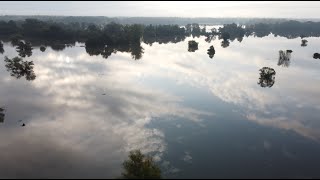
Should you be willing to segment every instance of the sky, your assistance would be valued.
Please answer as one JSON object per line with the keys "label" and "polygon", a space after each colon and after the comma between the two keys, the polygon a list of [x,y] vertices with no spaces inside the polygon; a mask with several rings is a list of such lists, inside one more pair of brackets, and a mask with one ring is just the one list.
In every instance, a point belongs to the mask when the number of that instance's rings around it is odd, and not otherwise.
{"label": "sky", "polygon": [[130,17],[256,17],[279,18],[320,18],[319,7],[320,9],[320,2],[308,1],[286,2],[288,1],[239,1],[187,1],[186,2],[180,1],[104,1],[80,1],[76,2],[72,1],[28,1],[0,1],[0,15],[52,15],[75,16],[102,16],[117,17],[121,16]]}

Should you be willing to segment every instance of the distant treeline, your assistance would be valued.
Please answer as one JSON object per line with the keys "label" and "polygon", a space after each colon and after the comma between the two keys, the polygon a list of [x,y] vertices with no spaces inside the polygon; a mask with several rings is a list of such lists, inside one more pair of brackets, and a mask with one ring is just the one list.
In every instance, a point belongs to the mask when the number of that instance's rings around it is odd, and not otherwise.
{"label": "distant treeline", "polygon": [[268,36],[271,32],[276,36],[281,36],[289,38],[317,36],[320,36],[320,22],[310,22],[288,21],[272,24],[261,23],[250,25],[225,24],[220,29],[211,29],[211,31],[206,31],[205,27],[201,28],[199,24],[195,23],[183,26],[175,25],[155,25],[129,24],[125,25],[112,22],[105,25],[88,24],[84,24],[76,22],[68,23],[60,23],[48,21],[42,21],[35,19],[25,19],[27,20],[17,22],[12,20],[8,21],[0,21],[0,39],[4,39],[6,38],[13,42],[17,42],[21,39],[35,39],[47,42],[74,42],[76,41],[85,42],[87,47],[97,47],[112,46],[140,44],[141,41],[151,45],[154,42],[164,43],[171,42],[178,42],[183,40],[188,36],[205,36],[209,39],[216,36],[224,41],[224,46],[227,46],[229,40],[234,41],[236,38],[240,43],[244,36],[249,36],[251,35],[259,37]]}
{"label": "distant treeline", "polygon": [[[264,23],[271,24],[290,20],[291,19],[277,18],[219,18],[201,17],[197,18],[177,17],[116,17],[94,16],[37,16],[39,15],[31,16],[24,16],[6,15],[4,16],[0,16],[0,21],[9,21],[11,20],[19,22],[19,21],[23,21],[26,19],[37,19],[41,21],[60,23],[73,23],[77,22],[81,24],[88,24],[93,23],[99,25],[104,25],[113,22],[121,24],[137,24],[150,25],[148,24],[157,25],[167,25],[171,24],[175,25],[176,24],[180,26],[193,23],[211,25],[232,24],[230,23],[243,24],[249,24]],[[315,21],[319,21],[319,19],[300,19],[300,21],[309,21],[307,20]]]}

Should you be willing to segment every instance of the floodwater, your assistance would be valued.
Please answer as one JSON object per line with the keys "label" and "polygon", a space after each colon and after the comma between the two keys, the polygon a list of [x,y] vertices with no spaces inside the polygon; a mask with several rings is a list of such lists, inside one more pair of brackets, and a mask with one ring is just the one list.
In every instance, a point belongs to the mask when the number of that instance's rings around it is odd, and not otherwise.
{"label": "floodwater", "polygon": [[[48,47],[44,53],[35,46],[30,57],[26,56],[23,61],[33,62],[34,78],[28,79],[26,74],[17,76],[4,60],[6,55],[10,59],[19,55],[9,42],[4,42],[4,53],[0,55],[0,105],[1,109],[0,134],[0,178],[40,178],[44,177],[57,178],[116,178],[122,173],[121,164],[127,157],[129,150],[140,149],[145,153],[152,155],[161,168],[164,177],[181,178],[252,178],[256,177],[301,178],[320,178],[320,60],[312,58],[314,52],[319,51],[320,39],[316,37],[307,38],[309,45],[302,47],[300,38],[290,39],[270,35],[262,38],[252,37],[244,37],[241,42],[235,40],[225,48],[221,46],[221,40],[215,39],[209,43],[205,41],[205,37],[188,37],[183,41],[176,43],[153,43],[152,46],[142,43],[141,58],[133,59],[130,53],[117,51],[106,59],[99,55],[89,55],[82,43],[57,51]],[[188,52],[188,41],[193,39],[199,43],[199,48],[193,52]],[[260,77],[260,71],[264,66],[273,72],[272,77],[268,76]],[[279,59],[280,51],[293,50],[288,59]],[[211,59],[206,51],[212,44],[215,49],[215,55]]]}

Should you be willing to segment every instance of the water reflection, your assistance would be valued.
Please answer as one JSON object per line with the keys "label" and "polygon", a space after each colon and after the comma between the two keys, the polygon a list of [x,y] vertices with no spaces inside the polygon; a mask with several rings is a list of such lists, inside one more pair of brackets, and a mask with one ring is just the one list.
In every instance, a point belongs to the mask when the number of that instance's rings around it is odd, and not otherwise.
{"label": "water reflection", "polygon": [[[37,65],[34,70],[38,78],[30,84],[8,78],[1,78],[0,103],[11,106],[6,112],[6,120],[0,132],[0,150],[7,153],[0,154],[2,175],[8,177],[55,177],[59,178],[74,177],[100,177],[113,178],[120,174],[121,163],[131,149],[141,149],[145,153],[150,153],[173,174],[181,176],[203,175],[203,177],[225,177],[229,174],[258,176],[267,175],[279,172],[275,175],[291,175],[316,177],[320,173],[311,166],[318,167],[319,158],[315,154],[319,147],[313,140],[319,140],[319,90],[317,77],[319,65],[314,61],[308,61],[320,41],[316,40],[306,48],[300,47],[296,40],[285,42],[271,36],[262,39],[250,37],[245,39],[246,43],[237,43],[229,48],[222,48],[219,41],[211,41],[217,52],[214,56],[218,63],[208,62],[208,45],[203,37],[194,40],[199,43],[199,53],[187,53],[186,44],[192,37],[183,42],[163,44],[155,43],[151,46],[141,44],[144,61],[137,63],[130,62],[131,48],[124,46],[97,50],[99,56],[91,56],[86,52],[89,48],[68,48],[58,52],[49,49],[44,53],[39,53],[39,49],[34,49],[33,60]],[[277,61],[277,49],[288,46],[288,42],[295,47],[296,66],[284,70],[277,66],[272,69]],[[10,123],[23,118],[26,127],[17,129],[12,127]],[[275,71],[280,72],[277,76],[277,86],[267,90],[259,87],[272,87],[274,83]],[[16,56],[15,51],[8,46],[5,52],[12,57]],[[261,84],[257,86],[257,70],[262,67],[259,80]],[[307,168],[298,168],[300,164],[310,164]],[[111,61],[92,61],[107,58]],[[242,163],[252,165],[245,168]],[[297,83],[291,83],[292,78]],[[5,71],[1,75],[5,77]]]}
{"label": "water reflection", "polygon": [[37,77],[36,76],[33,70],[33,61],[23,61],[22,58],[16,57],[12,59],[9,59],[6,55],[4,60],[6,63],[5,67],[6,67],[8,72],[10,72],[10,75],[17,78],[18,79],[22,77],[23,76],[25,76],[26,80],[33,80]]}
{"label": "water reflection", "polygon": [[207,50],[208,52],[207,53],[212,60],[213,56],[214,58],[215,50],[213,46],[209,46],[211,47]]}
{"label": "water reflection", "polygon": [[40,46],[40,50],[41,52],[45,52],[46,48],[45,46]]}
{"label": "water reflection", "polygon": [[196,52],[194,51],[198,50],[198,42],[197,42],[193,40],[189,41],[188,42],[188,51],[191,52]]}
{"label": "water reflection", "polygon": [[0,40],[0,54],[3,54],[4,52],[3,44]]}
{"label": "water reflection", "polygon": [[225,48],[229,46],[230,44],[229,40],[224,40],[222,41],[221,42],[221,47]]}
{"label": "water reflection", "polygon": [[4,113],[5,109],[4,108],[0,108],[0,123],[3,123],[4,122],[5,114]]}
{"label": "water reflection", "polygon": [[314,53],[313,58],[316,59],[320,59],[320,54],[318,53]]}
{"label": "water reflection", "polygon": [[25,42],[25,43],[22,41],[20,41],[16,49],[19,54],[19,56],[24,57],[28,56],[29,58],[32,54],[32,48],[33,50],[31,43],[29,42]]}
{"label": "water reflection", "polygon": [[114,46],[96,47],[92,47],[88,46],[85,47],[87,53],[91,56],[95,56],[102,55],[102,56],[104,59],[108,59],[111,55],[116,53],[117,52],[124,52],[131,53],[131,55],[132,59],[137,60],[141,59],[144,52],[142,47],[141,44],[137,43],[139,44],[124,45]]}
{"label": "water reflection", "polygon": [[63,51],[66,47],[66,45],[61,43],[53,43],[52,45],[51,43],[51,48],[56,51]]}
{"label": "water reflection", "polygon": [[306,47],[307,46],[307,42],[309,42],[305,39],[302,39],[301,44],[302,47]]}
{"label": "water reflection", "polygon": [[290,50],[282,51],[281,49],[279,52],[278,64],[277,64],[278,66],[289,67],[290,63],[291,55],[292,51]]}
{"label": "water reflection", "polygon": [[274,69],[269,67],[264,67],[258,71],[260,71],[260,76],[258,84],[262,87],[269,87],[269,88],[273,86],[275,82],[275,75],[276,73]]}

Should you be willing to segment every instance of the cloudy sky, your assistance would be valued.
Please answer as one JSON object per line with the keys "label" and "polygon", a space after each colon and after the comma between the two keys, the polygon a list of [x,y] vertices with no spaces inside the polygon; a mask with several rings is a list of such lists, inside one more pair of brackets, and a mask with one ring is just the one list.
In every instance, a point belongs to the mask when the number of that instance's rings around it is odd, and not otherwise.
{"label": "cloudy sky", "polygon": [[116,1],[101,2],[97,1],[93,2],[71,2],[73,1],[65,2],[35,2],[21,2],[17,1],[13,2],[7,1],[2,1],[0,4],[0,15],[50,15],[83,16],[146,16],[152,17],[156,16],[167,17],[232,17],[270,17],[293,18],[320,18],[320,14],[318,10],[320,6],[320,2],[304,1],[296,2],[270,1],[266,2],[262,1],[250,2],[249,1],[235,2],[230,1],[226,2],[205,2],[194,1],[186,2],[177,1],[145,2],[141,1],[135,2],[130,1],[114,2]]}

